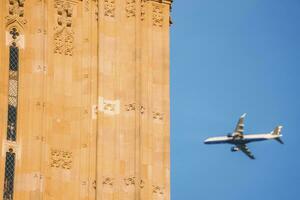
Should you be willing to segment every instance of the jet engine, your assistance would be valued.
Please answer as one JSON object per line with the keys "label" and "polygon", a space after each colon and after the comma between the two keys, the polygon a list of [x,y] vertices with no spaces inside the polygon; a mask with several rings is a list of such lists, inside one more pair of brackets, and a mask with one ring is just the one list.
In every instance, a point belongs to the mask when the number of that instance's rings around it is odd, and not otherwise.
{"label": "jet engine", "polygon": [[231,150],[232,152],[236,152],[240,150],[238,147],[232,147]]}
{"label": "jet engine", "polygon": [[232,133],[228,133],[227,136],[228,137],[230,138],[233,137]]}

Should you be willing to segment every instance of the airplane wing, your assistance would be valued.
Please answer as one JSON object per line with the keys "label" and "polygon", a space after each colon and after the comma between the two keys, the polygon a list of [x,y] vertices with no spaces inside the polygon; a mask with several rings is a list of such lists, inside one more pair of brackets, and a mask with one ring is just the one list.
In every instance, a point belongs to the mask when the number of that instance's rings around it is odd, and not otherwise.
{"label": "airplane wing", "polygon": [[237,145],[237,147],[251,159],[255,159],[254,155],[253,155],[249,149],[246,144],[242,144],[244,145]]}
{"label": "airplane wing", "polygon": [[235,129],[235,131],[236,135],[237,135],[241,137],[243,137],[244,129],[244,119],[246,115],[246,113],[244,114],[240,117]]}

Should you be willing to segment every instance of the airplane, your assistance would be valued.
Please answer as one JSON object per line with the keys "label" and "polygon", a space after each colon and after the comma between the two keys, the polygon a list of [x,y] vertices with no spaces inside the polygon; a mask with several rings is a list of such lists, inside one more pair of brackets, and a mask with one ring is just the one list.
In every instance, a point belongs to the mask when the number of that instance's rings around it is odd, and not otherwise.
{"label": "airplane", "polygon": [[244,153],[251,159],[255,159],[254,155],[251,152],[247,146],[248,143],[267,140],[275,139],[277,141],[282,144],[284,144],[282,140],[281,139],[282,136],[281,131],[283,127],[284,126],[277,126],[273,131],[269,133],[244,135],[244,120],[246,116],[245,112],[239,119],[235,129],[233,133],[229,133],[227,136],[213,137],[209,138],[204,141],[205,144],[232,144],[234,145],[231,149],[232,152],[242,151]]}

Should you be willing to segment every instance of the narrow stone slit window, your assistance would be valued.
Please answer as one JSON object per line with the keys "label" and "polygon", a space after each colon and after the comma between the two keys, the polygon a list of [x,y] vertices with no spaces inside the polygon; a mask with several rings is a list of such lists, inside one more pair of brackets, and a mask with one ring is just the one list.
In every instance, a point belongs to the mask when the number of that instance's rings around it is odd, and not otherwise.
{"label": "narrow stone slit window", "polygon": [[5,170],[4,185],[3,200],[13,200],[14,186],[14,182],[15,164],[15,154],[11,148],[6,154]]}
{"label": "narrow stone slit window", "polygon": [[19,49],[14,44],[10,46],[9,57],[9,69],[8,98],[8,112],[7,133],[7,140],[12,141],[16,141],[17,125],[17,115],[18,95],[18,78],[19,58]]}
{"label": "narrow stone slit window", "polygon": [[19,51],[18,47],[14,46],[16,45],[14,43],[11,47],[10,45],[10,52],[9,63],[10,71],[18,71],[19,60],[18,56],[19,58]]}

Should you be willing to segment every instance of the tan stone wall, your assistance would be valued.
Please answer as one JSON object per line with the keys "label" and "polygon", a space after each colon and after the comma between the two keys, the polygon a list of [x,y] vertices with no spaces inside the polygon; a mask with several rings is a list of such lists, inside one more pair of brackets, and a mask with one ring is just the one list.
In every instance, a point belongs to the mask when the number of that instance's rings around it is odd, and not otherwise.
{"label": "tan stone wall", "polygon": [[[27,0],[23,1],[11,0],[14,4],[9,4],[9,0],[3,0],[0,4],[0,130],[1,141],[0,146],[2,151],[0,170],[0,196],[3,196],[5,153],[10,145],[17,155],[15,174],[14,199],[19,200],[99,199],[104,200],[163,199],[170,200],[170,168],[169,51],[169,25],[170,1],[110,0]],[[9,44],[13,41],[9,32],[14,26],[19,33],[17,44],[20,49],[17,142],[8,143],[6,139],[7,124]],[[24,1],[24,7],[18,4]],[[24,9],[24,15],[19,14]]]}

